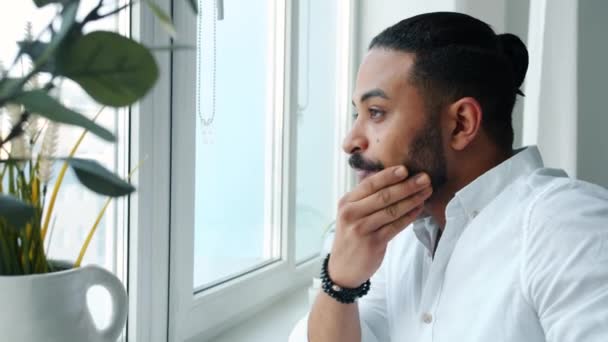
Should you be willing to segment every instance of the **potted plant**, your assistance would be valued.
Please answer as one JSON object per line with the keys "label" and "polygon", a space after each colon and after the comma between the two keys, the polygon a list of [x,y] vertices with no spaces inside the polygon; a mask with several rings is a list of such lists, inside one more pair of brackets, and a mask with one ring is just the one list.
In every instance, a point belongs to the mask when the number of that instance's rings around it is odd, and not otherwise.
{"label": "potted plant", "polygon": [[[9,115],[10,127],[4,135],[0,129],[0,303],[0,332],[6,341],[115,341],[122,331],[127,316],[127,297],[124,287],[114,275],[97,266],[79,267],[86,249],[111,198],[130,195],[135,188],[94,160],[78,158],[76,152],[86,133],[89,132],[107,141],[114,141],[116,137],[111,132],[74,110],[64,106],[54,93],[60,81],[65,78],[75,82],[102,106],[121,107],[131,105],[143,97],[151,88],[158,77],[158,68],[150,50],[138,42],[113,32],[82,30],[86,25],[124,10],[128,5],[104,12],[103,0],[80,21],[76,16],[81,0],[33,0],[37,7],[54,6],[57,10],[56,16],[39,36],[49,39],[35,38],[31,35],[19,43],[19,52],[13,64],[0,71],[0,115]],[[100,195],[108,196],[108,201],[98,217],[76,259],[67,263],[49,260],[45,252],[45,242],[57,195],[68,166],[72,168],[81,184]],[[110,325],[101,331],[96,328],[87,307],[86,292],[92,285],[101,285],[111,293],[113,311]],[[68,156],[57,156],[58,124],[73,125],[83,128],[83,132]],[[172,35],[174,30],[169,17],[151,0],[143,0]],[[29,58],[33,65],[28,72],[17,78],[10,72],[21,58]],[[52,183],[50,174],[54,164],[62,167]],[[196,0],[188,0],[195,11]]]}

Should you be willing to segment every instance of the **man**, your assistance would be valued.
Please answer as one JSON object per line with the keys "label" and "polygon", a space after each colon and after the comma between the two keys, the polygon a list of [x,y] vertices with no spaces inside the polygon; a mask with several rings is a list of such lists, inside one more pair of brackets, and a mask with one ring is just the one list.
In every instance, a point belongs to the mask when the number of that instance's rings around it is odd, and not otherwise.
{"label": "man", "polygon": [[568,178],[563,171],[544,168],[538,150],[534,146],[512,152],[513,134],[511,112],[527,69],[528,53],[520,39],[510,34],[496,35],[487,24],[461,13],[430,13],[403,20],[375,37],[359,69],[353,101],[358,113],[354,125],[344,142],[344,150],[351,155],[350,164],[358,173],[359,185],[341,199],[338,208],[337,228],[332,250],[323,267],[324,288],[315,301],[308,320],[309,341],[422,342],[428,341],[589,342],[608,342],[608,192],[601,187]]}

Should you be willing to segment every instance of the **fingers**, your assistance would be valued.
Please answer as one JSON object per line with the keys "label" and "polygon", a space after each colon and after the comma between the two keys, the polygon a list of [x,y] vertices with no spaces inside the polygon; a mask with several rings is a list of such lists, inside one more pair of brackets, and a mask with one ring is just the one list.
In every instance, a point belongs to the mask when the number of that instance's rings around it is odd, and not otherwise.
{"label": "fingers", "polygon": [[431,196],[432,192],[432,188],[428,186],[421,190],[391,205],[382,208],[364,219],[365,224],[362,224],[365,230],[361,233],[371,233],[398,220],[413,210],[423,205],[425,200]]}
{"label": "fingers", "polygon": [[[351,204],[349,209],[358,213],[359,217],[364,217],[372,214],[385,208],[391,219],[389,222],[403,215],[405,212],[394,211],[399,208],[391,205],[396,203],[430,186],[430,179],[428,175],[422,173],[403,181],[380,190],[369,196]],[[381,222],[375,229],[387,223]]]}
{"label": "fingers", "polygon": [[335,237],[332,248],[332,256],[329,267],[332,273],[332,279],[341,284],[351,284],[357,286],[367,279],[377,270],[381,263],[389,240],[393,238],[408,225],[415,220],[422,210],[424,202],[432,193],[429,175],[414,176],[406,180],[408,170],[403,166],[388,168],[367,178],[352,191],[343,197],[339,202]]}
{"label": "fingers", "polygon": [[407,177],[408,173],[404,166],[396,166],[394,167],[388,168],[366,178],[347,196],[349,202],[353,202],[358,201],[371,195],[388,186],[402,181]]}

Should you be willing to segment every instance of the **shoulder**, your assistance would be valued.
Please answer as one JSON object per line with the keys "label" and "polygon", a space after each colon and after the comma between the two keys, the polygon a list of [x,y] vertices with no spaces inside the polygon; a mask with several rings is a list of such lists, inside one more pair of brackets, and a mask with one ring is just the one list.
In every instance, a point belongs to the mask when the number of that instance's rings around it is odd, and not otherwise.
{"label": "shoulder", "polygon": [[[604,283],[608,278],[608,189],[587,182],[566,177],[564,171],[542,169],[535,172],[525,180],[533,196],[527,208],[527,213],[522,232],[523,242],[521,273],[522,288],[528,299],[539,311],[541,317],[548,317],[551,310],[557,310],[561,307],[567,307],[581,298],[591,283]],[[571,290],[579,286],[581,290]]]}
{"label": "shoulder", "polygon": [[608,220],[608,190],[598,185],[580,180],[569,178],[563,170],[543,168],[534,172],[524,179],[530,193],[530,200],[528,208],[528,228],[530,229],[550,223],[557,224],[561,221],[583,221],[591,219],[601,219]]}
{"label": "shoulder", "polygon": [[[583,181],[560,176],[558,170],[542,169],[536,172],[527,179],[527,185],[532,188],[533,195],[524,215],[523,236],[525,252],[528,257],[539,261],[546,260],[545,264],[550,264],[573,256],[594,263],[601,259],[606,260],[608,256],[608,190],[600,186]],[[566,174],[561,171],[562,176]]]}

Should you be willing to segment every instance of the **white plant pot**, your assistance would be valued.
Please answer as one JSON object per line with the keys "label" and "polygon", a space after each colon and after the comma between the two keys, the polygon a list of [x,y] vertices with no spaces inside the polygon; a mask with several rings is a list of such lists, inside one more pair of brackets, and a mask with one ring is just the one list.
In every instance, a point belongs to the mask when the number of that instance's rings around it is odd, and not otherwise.
{"label": "white plant pot", "polygon": [[[5,341],[34,342],[69,342],[73,341],[102,342],[115,342],[122,332],[127,316],[128,307],[127,294],[120,280],[108,271],[96,266],[85,266],[85,267],[45,274],[21,276],[0,276],[0,340]],[[93,285],[99,285],[107,289],[112,299],[112,311],[109,325],[102,330],[98,329],[92,319],[87,303],[87,292]]]}

